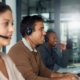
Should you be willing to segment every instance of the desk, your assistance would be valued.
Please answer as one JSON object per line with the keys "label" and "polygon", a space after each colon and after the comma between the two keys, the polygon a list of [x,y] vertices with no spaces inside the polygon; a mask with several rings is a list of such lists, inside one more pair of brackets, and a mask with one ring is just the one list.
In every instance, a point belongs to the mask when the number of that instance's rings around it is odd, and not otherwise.
{"label": "desk", "polygon": [[58,72],[63,73],[68,73],[68,72],[76,74],[80,73],[80,64],[77,63],[77,64],[68,65],[67,68],[60,68],[58,71]]}

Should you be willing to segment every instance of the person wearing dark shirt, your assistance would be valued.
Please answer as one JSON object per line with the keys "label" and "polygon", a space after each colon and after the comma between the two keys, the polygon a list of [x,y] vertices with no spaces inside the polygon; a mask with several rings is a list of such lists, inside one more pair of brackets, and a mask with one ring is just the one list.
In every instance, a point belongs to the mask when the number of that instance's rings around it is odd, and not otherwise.
{"label": "person wearing dark shirt", "polygon": [[[40,50],[41,57],[43,62],[46,67],[52,70],[57,71],[60,67],[64,67],[63,68],[67,67],[68,61],[68,54],[66,52],[66,45],[62,44],[63,43],[58,43],[57,37],[56,33],[52,30],[49,30],[46,32],[45,41],[42,45],[41,44],[38,48],[39,52]],[[53,67],[57,64],[58,66],[55,67],[61,66],[58,68],[58,69]],[[62,51],[62,53],[59,51],[58,46]],[[62,56],[59,56],[60,53]],[[56,46],[57,44],[57,48]]]}

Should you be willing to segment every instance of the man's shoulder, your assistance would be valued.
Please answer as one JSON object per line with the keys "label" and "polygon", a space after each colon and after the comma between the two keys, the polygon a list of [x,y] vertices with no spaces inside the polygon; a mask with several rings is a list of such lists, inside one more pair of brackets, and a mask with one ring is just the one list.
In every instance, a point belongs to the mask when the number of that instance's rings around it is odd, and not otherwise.
{"label": "man's shoulder", "polygon": [[10,49],[8,53],[9,54],[10,53],[17,54],[15,53],[19,54],[23,52],[23,53],[27,53],[25,52],[30,53],[30,51],[24,44],[22,40],[20,40],[20,41],[13,45]]}
{"label": "man's shoulder", "polygon": [[13,45],[10,49],[8,53],[20,52],[20,51],[24,49],[24,45],[22,41],[20,39],[20,41]]}
{"label": "man's shoulder", "polygon": [[41,44],[37,47],[40,48],[41,48],[45,46],[45,43]]}
{"label": "man's shoulder", "polygon": [[11,48],[19,48],[17,47],[21,48],[20,47],[25,45],[23,44],[22,40],[20,40],[20,41],[13,45]]}
{"label": "man's shoulder", "polygon": [[48,46],[46,42],[42,44],[38,47],[38,50],[44,50],[48,48]]}

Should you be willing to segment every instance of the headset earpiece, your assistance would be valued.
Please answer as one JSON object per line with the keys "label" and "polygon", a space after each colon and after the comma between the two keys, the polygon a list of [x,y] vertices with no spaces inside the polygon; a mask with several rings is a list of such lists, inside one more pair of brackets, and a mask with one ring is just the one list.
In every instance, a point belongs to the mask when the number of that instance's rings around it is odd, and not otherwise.
{"label": "headset earpiece", "polygon": [[32,33],[32,29],[29,27],[27,27],[26,32],[27,35],[30,35]]}
{"label": "headset earpiece", "polygon": [[45,42],[49,42],[47,41],[49,40],[47,36],[45,36]]}
{"label": "headset earpiece", "polygon": [[31,22],[31,18],[33,17],[30,17],[29,23],[28,23],[26,31],[26,34],[29,35],[32,33],[32,30],[30,26]]}

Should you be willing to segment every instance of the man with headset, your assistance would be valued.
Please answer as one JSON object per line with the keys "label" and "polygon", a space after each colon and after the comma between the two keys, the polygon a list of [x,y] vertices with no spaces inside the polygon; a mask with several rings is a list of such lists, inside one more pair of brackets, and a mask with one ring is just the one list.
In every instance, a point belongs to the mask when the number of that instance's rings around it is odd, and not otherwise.
{"label": "man with headset", "polygon": [[12,47],[9,52],[10,53],[8,53],[11,58],[14,62],[19,70],[22,74],[25,79],[26,80],[59,80],[63,79],[64,80],[74,80],[72,79],[78,80],[78,76],[74,74],[68,73],[70,74],[63,74],[55,72],[52,71],[46,68],[42,62],[40,56],[39,51],[36,49],[36,45],[41,44],[43,43],[44,39],[44,35],[46,34],[44,30],[43,20],[42,17],[38,15],[33,15],[35,16],[27,16],[22,19],[20,26],[20,31],[23,38],[22,39],[22,40],[17,43],[13,46]]}
{"label": "man with headset", "polygon": [[[50,69],[56,71],[61,67],[63,67],[63,68],[67,67],[68,61],[68,54],[66,52],[66,45],[62,44],[63,43],[58,43],[57,37],[56,33],[52,30],[48,30],[46,33],[45,38],[45,42],[41,45],[38,47],[38,49],[40,52],[42,60],[45,66]],[[62,54],[59,49],[59,47],[62,51]]]}

